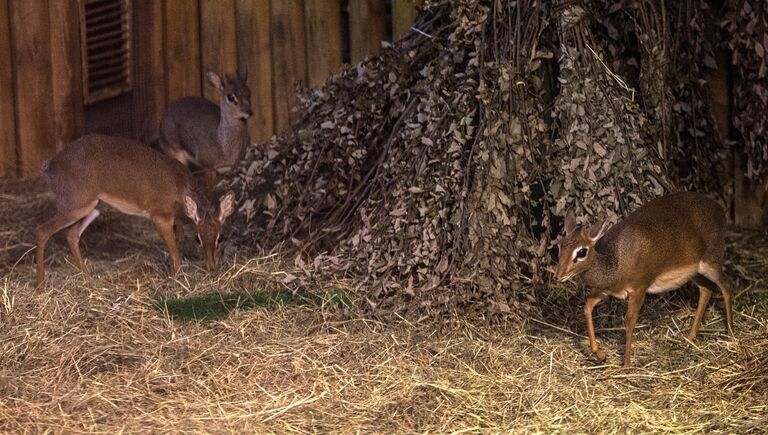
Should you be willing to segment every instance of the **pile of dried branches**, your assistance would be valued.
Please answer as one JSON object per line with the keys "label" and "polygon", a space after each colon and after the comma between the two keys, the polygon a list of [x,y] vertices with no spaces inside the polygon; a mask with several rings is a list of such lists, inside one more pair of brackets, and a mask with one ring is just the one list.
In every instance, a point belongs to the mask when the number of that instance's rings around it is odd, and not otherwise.
{"label": "pile of dried branches", "polygon": [[729,18],[724,21],[723,25],[729,38],[728,45],[733,53],[732,61],[735,68],[734,92],[733,124],[739,135],[739,143],[743,145],[746,162],[746,176],[755,179],[768,173],[768,118],[765,114],[768,110],[768,46],[768,5],[762,0],[742,0],[732,2]]}
{"label": "pile of dried branches", "polygon": [[698,33],[703,14],[700,2],[632,1],[609,7],[598,2],[552,4],[538,1],[428,0],[416,26],[420,30],[330,80],[324,89],[303,94],[301,116],[291,132],[250,150],[231,186],[239,193],[247,240],[259,250],[289,252],[305,275],[350,272],[366,278],[370,305],[400,311],[441,309],[478,301],[496,313],[518,312],[533,297],[534,284],[548,283],[554,244],[566,209],[575,208],[589,220],[604,219],[613,222],[649,199],[679,185],[718,189],[715,167],[725,148],[714,124],[703,81],[713,44],[693,41],[686,47],[676,36]]}

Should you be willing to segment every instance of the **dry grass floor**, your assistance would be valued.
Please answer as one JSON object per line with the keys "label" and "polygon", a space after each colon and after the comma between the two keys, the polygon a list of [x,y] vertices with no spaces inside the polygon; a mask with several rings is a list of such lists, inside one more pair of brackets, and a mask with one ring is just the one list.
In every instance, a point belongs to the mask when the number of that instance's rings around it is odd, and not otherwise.
{"label": "dry grass floor", "polygon": [[[157,297],[202,295],[221,291],[279,291],[282,267],[276,258],[245,259],[235,250],[228,252],[227,269],[220,277],[208,276],[187,259],[183,273],[175,279],[165,277],[165,248],[148,223],[108,212],[84,235],[84,253],[95,274],[90,280],[77,274],[61,236],[47,248],[49,287],[35,290],[31,229],[53,210],[50,199],[38,186],[5,183],[0,190],[0,432],[135,433],[321,432],[326,433],[500,432],[541,433],[765,433],[768,424],[768,280],[760,274],[768,270],[767,236],[732,234],[735,271],[751,280],[740,279],[736,302],[737,341],[725,337],[719,299],[708,310],[700,340],[693,346],[683,340],[692,317],[693,292],[681,297],[649,297],[636,334],[635,369],[619,369],[622,340],[620,305],[598,308],[601,340],[608,353],[608,365],[599,366],[587,356],[578,298],[563,306],[552,305],[524,323],[486,322],[481,319],[450,318],[441,323],[379,322],[330,304],[237,310],[221,320],[182,321],[155,307]],[[349,289],[349,282],[327,283],[327,288]]]}

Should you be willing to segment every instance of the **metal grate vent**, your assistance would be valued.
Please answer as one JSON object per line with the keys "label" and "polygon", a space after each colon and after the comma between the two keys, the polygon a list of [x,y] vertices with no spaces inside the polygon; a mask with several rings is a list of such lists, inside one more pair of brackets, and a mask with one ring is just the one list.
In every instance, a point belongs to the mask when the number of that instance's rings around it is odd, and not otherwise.
{"label": "metal grate vent", "polygon": [[84,99],[86,104],[97,102],[130,91],[132,87],[131,66],[131,51],[130,0],[81,0],[81,44],[83,61]]}

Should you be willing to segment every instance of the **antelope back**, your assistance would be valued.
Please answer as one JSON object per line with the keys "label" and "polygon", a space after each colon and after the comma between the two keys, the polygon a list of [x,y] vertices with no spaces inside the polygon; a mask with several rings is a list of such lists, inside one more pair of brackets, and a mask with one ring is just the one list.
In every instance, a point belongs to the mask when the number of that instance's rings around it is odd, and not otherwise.
{"label": "antelope back", "polygon": [[609,229],[602,222],[586,228],[577,226],[572,211],[566,217],[565,234],[560,243],[557,278],[563,280],[583,273],[589,284],[599,287],[605,286],[620,287],[626,285],[649,286],[661,275],[667,274],[691,277],[701,264],[716,266],[722,265],[724,250],[725,214],[722,208],[714,201],[701,194],[690,192],[679,192],[652,200]]}
{"label": "antelope back", "polygon": [[99,199],[117,203],[116,208],[131,214],[151,215],[156,214],[170,215],[180,205],[184,197],[192,188],[192,176],[188,169],[176,161],[138,142],[123,138],[92,134],[83,137],[72,143],[44,165],[43,173],[61,208],[68,209]]}

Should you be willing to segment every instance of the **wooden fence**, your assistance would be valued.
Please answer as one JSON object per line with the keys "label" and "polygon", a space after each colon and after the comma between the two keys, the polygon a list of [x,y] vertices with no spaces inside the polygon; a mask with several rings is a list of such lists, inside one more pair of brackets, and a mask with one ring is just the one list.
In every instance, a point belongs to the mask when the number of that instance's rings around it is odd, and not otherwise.
{"label": "wooden fence", "polygon": [[[248,68],[254,116],[249,122],[252,140],[262,141],[289,126],[296,84],[321,85],[329,75],[339,71],[344,60],[354,62],[378,51],[381,43],[390,34],[396,37],[406,33],[415,15],[418,0],[125,0],[131,11],[131,57],[133,76],[130,98],[115,99],[125,105],[132,120],[132,135],[143,140],[155,138],[162,111],[176,98],[187,95],[201,95],[215,99],[214,89],[205,82],[205,71],[232,72],[240,65]],[[38,174],[41,162],[84,132],[88,108],[83,103],[83,73],[80,20],[82,4],[90,0],[0,0],[0,176],[25,176]]]}

